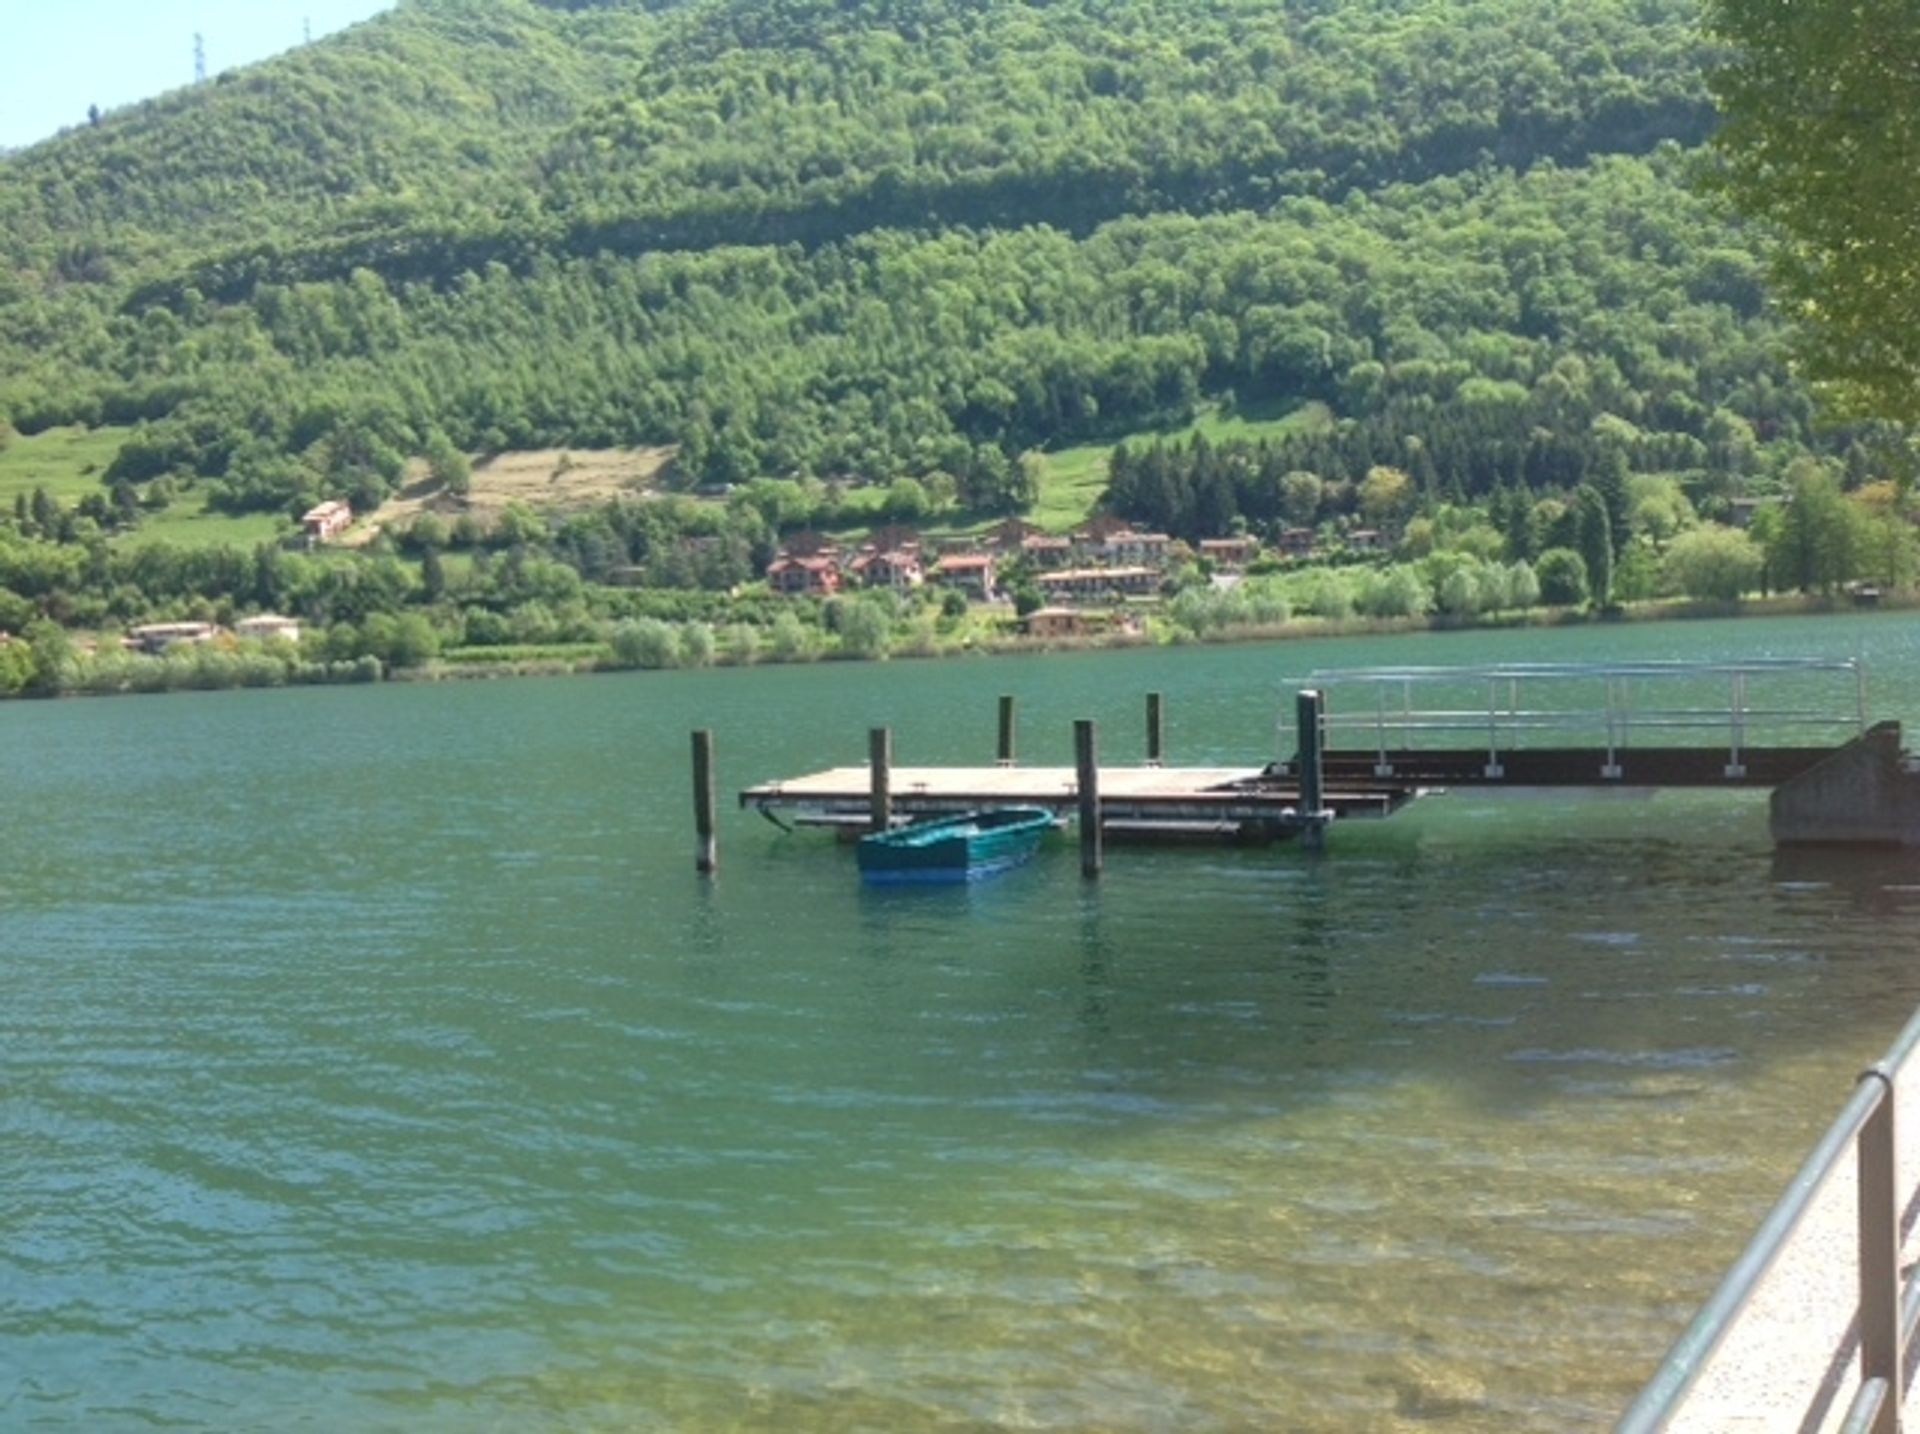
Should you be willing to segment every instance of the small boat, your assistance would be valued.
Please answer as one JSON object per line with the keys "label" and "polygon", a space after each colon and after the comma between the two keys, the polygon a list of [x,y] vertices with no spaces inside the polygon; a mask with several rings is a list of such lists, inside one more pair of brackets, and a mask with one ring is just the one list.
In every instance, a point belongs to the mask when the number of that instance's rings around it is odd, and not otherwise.
{"label": "small boat", "polygon": [[984,810],[923,822],[861,838],[857,853],[859,870],[866,881],[876,883],[957,883],[977,880],[1025,863],[1033,854],[1041,836],[1056,823],[1052,813],[1041,807],[1018,806]]}

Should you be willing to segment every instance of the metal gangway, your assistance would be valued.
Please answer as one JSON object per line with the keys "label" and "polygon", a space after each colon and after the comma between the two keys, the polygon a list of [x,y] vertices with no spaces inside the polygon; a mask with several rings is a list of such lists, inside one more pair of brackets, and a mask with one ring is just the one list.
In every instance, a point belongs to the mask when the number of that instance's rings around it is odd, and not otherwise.
{"label": "metal gangway", "polygon": [[[1548,749],[1562,754],[1591,753],[1600,760],[1589,768],[1569,767],[1596,784],[1629,780],[1624,755],[1648,747],[1695,753],[1724,750],[1719,776],[1736,781],[1748,777],[1751,752],[1767,741],[1797,753],[1835,745],[1867,728],[1867,685],[1864,665],[1856,659],[1755,658],[1718,662],[1506,663],[1460,666],[1394,666],[1315,670],[1302,686],[1322,693],[1321,748],[1332,757],[1371,754],[1372,775],[1383,780],[1403,776],[1414,753],[1485,754],[1469,768],[1456,762],[1452,780],[1519,781],[1522,774],[1508,772],[1514,753]],[[1277,723],[1277,751],[1283,765],[1300,746],[1291,704],[1283,704]],[[1810,744],[1780,744],[1780,737],[1817,731],[1827,740]],[[1553,774],[1553,768],[1534,761],[1528,772]]]}
{"label": "metal gangway", "polygon": [[1861,1074],[1848,1101],[1794,1175],[1755,1235],[1615,1427],[1617,1434],[1765,1429],[1850,1434],[1898,1434],[1904,1397],[1913,1380],[1914,1330],[1920,1319],[1920,1280],[1915,1280],[1915,1227],[1920,1205],[1920,1150],[1896,1140],[1896,1111],[1920,1097],[1920,1070],[1912,1058],[1920,1043],[1920,1013],[1914,1014],[1884,1057]]}

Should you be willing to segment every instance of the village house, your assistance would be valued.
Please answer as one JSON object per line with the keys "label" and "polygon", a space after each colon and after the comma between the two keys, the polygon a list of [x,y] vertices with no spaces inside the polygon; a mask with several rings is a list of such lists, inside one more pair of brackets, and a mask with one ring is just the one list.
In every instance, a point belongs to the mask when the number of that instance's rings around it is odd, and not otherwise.
{"label": "village house", "polygon": [[851,565],[851,571],[868,588],[887,588],[897,592],[908,591],[921,585],[924,580],[924,569],[917,553],[896,549],[862,553]]}
{"label": "village house", "polygon": [[832,558],[820,556],[796,556],[781,554],[767,569],[766,577],[773,591],[791,596],[826,596],[837,592],[841,585],[841,572]]}
{"label": "village house", "polygon": [[1126,610],[1090,609],[1057,605],[1039,608],[1019,621],[1025,636],[1040,639],[1076,639],[1102,635],[1139,637],[1145,630],[1138,613]]}
{"label": "village house", "polygon": [[1379,530],[1367,528],[1353,529],[1345,535],[1344,544],[1349,551],[1357,553],[1373,553],[1386,551],[1389,545],[1384,536]]}
{"label": "village house", "polygon": [[935,564],[929,576],[937,583],[960,589],[976,600],[989,601],[995,596],[996,590],[994,585],[995,569],[994,559],[991,554],[963,552],[944,555]]}
{"label": "village house", "polygon": [[1026,636],[1042,639],[1071,638],[1084,636],[1088,629],[1087,615],[1077,608],[1062,606],[1047,606],[1032,611],[1020,621]]}
{"label": "village house", "polygon": [[1290,527],[1282,530],[1276,542],[1276,548],[1281,557],[1289,559],[1305,559],[1314,556],[1316,551],[1315,531],[1307,527]]}
{"label": "village house", "polygon": [[1100,568],[1080,568],[1037,574],[1034,581],[1042,593],[1052,602],[1148,596],[1155,595],[1163,576],[1158,569],[1141,566],[1117,566]]}
{"label": "village house", "polygon": [[281,640],[298,643],[301,637],[301,627],[299,619],[273,614],[258,614],[237,621],[234,626],[235,633],[239,638],[255,640]]}
{"label": "village house", "polygon": [[158,654],[175,645],[197,644],[211,641],[219,631],[213,623],[198,621],[181,621],[146,624],[130,628],[126,636],[126,643],[130,648],[152,654]]}
{"label": "village house", "polygon": [[1040,534],[1031,534],[1020,540],[1018,547],[1020,554],[1035,568],[1043,571],[1059,568],[1069,563],[1073,559],[1073,542],[1069,538]]}
{"label": "village house", "polygon": [[1107,562],[1117,565],[1144,565],[1158,568],[1165,565],[1172,540],[1169,534],[1152,532],[1136,532],[1129,527],[1109,533],[1093,551]]}
{"label": "village house", "polygon": [[316,546],[331,541],[342,533],[352,522],[352,510],[345,501],[336,499],[323,502],[309,509],[301,518],[303,531],[309,546]]}
{"label": "village house", "polygon": [[1204,539],[1199,542],[1200,556],[1212,562],[1217,570],[1238,571],[1243,569],[1258,556],[1259,546],[1257,540],[1250,537],[1231,537],[1233,538]]}

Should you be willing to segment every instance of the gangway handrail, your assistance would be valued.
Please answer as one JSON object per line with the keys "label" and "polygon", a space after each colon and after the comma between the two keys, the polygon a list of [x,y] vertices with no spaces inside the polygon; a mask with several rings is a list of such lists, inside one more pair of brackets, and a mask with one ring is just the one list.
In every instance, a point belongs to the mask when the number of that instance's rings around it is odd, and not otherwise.
{"label": "gangway handrail", "polygon": [[[1744,778],[1752,725],[1850,727],[1862,734],[1867,728],[1865,665],[1856,658],[1767,657],[1717,661],[1541,662],[1317,669],[1304,680],[1306,689],[1324,693],[1343,684],[1367,687],[1373,696],[1372,711],[1334,711],[1327,701],[1317,704],[1323,733],[1366,731],[1372,736],[1378,776],[1393,775],[1392,752],[1411,748],[1411,739],[1421,732],[1472,731],[1484,737],[1487,778],[1503,777],[1502,750],[1524,733],[1588,726],[1604,734],[1603,778],[1618,779],[1624,775],[1619,753],[1630,747],[1634,729],[1720,729],[1726,733],[1726,777]],[[1795,673],[1849,674],[1853,680],[1852,712],[1844,714],[1830,707],[1752,706],[1747,697],[1749,680]],[[1674,706],[1634,707],[1635,681],[1722,678],[1728,681],[1728,703],[1721,709]],[[1521,684],[1597,682],[1603,687],[1599,706],[1547,708],[1521,704]],[[1485,683],[1486,707],[1415,709],[1414,685],[1477,686]],[[1288,762],[1286,704],[1276,721],[1279,761]],[[1389,688],[1398,688],[1397,700],[1389,704]]]}
{"label": "gangway handrail", "polygon": [[1895,1156],[1895,1081],[1920,1042],[1920,1011],[1914,1013],[1884,1057],[1861,1074],[1849,1099],[1801,1165],[1758,1230],[1614,1428],[1616,1434],[1653,1434],[1667,1426],[1790,1242],[1826,1182],[1851,1148],[1858,1164],[1857,1224],[1861,1382],[1845,1427],[1893,1434],[1904,1389],[1904,1349],[1920,1311],[1920,1285],[1901,1293],[1898,1183]]}
{"label": "gangway handrail", "polygon": [[1433,681],[1523,678],[1582,678],[1620,676],[1681,676],[1804,671],[1856,672],[1864,669],[1861,660],[1854,658],[1755,658],[1723,661],[1641,660],[1622,662],[1559,662],[1472,664],[1456,666],[1415,665],[1400,667],[1368,667],[1313,670],[1304,681],[1310,686],[1349,681]]}

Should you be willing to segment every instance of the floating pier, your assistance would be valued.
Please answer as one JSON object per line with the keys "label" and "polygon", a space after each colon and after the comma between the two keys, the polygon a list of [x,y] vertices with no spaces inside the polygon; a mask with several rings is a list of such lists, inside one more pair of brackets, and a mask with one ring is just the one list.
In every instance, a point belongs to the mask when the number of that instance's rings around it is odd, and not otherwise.
{"label": "floating pier", "polygon": [[[1155,767],[1143,766],[1097,766],[1099,821],[1109,835],[1152,834],[1257,838],[1289,835],[1314,824],[1315,818],[1302,809],[1298,780],[1260,767]],[[1079,815],[1081,783],[1077,767],[905,767],[892,768],[892,809],[897,817],[922,818],[997,806],[1030,805],[1050,809],[1063,817]],[[740,805],[768,812],[791,812],[796,824],[864,830],[870,822],[868,768],[841,767],[749,787],[740,793]],[[1418,794],[1411,785],[1383,785],[1371,779],[1348,790],[1336,784],[1322,794],[1322,811],[1339,820],[1387,816]]]}
{"label": "floating pier", "polygon": [[[987,807],[1031,804],[1079,821],[1085,874],[1099,874],[1101,836],[1154,840],[1302,841],[1318,848],[1331,824],[1391,816],[1424,794],[1455,787],[1568,789],[1759,788],[1773,790],[1772,823],[1776,840],[1920,844],[1920,774],[1902,753],[1899,723],[1867,724],[1864,670],[1853,660],[1761,659],[1734,663],[1520,664],[1454,668],[1375,668],[1314,672],[1282,709],[1275,760],[1236,766],[1165,765],[1163,695],[1147,696],[1147,762],[1137,766],[1100,766],[1092,722],[1075,723],[1075,767],[1018,766],[1013,759],[1014,699],[1001,697],[995,766],[894,766],[887,729],[874,729],[866,767],[837,767],[749,786],[738,800],[780,822],[859,831]],[[1829,680],[1821,701],[1755,700],[1757,684],[1795,678]],[[1708,705],[1700,693],[1725,683],[1726,701]],[[1817,726],[1826,741],[1780,740]]]}

